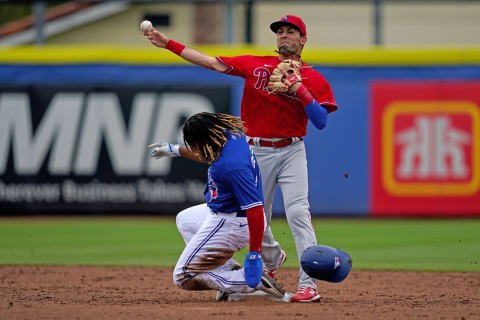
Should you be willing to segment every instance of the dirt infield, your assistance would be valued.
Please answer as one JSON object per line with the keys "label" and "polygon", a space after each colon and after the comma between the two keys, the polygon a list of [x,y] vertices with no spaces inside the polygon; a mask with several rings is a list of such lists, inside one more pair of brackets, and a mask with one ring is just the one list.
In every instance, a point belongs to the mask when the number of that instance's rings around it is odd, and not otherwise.
{"label": "dirt infield", "polygon": [[[381,272],[353,270],[347,279],[339,284],[317,282],[323,299],[318,303],[300,304],[271,301],[262,297],[254,297],[238,302],[215,302],[215,292],[189,292],[178,289],[172,283],[172,268],[83,267],[3,266],[0,270],[0,319],[191,319],[195,320],[212,319],[379,319],[480,319],[480,273],[412,272]],[[296,289],[297,269],[280,269],[279,280],[289,292]]]}

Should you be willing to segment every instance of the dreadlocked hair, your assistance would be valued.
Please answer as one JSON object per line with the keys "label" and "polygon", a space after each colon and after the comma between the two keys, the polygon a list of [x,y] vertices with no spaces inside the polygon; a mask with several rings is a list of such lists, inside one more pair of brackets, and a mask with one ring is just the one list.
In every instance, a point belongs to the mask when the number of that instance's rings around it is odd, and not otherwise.
{"label": "dreadlocked hair", "polygon": [[245,131],[242,120],[238,117],[220,113],[211,113],[203,112],[194,115],[187,119],[182,128],[185,146],[186,146],[203,158],[209,163],[216,161],[220,155],[221,151],[227,140],[227,132],[239,136],[243,135]]}

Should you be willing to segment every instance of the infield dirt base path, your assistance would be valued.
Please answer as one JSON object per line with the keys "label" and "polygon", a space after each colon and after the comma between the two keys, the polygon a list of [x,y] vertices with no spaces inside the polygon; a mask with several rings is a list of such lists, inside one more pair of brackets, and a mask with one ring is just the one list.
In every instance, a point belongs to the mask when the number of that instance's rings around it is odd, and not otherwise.
{"label": "infield dirt base path", "polygon": [[[272,301],[262,297],[254,297],[238,302],[216,302],[214,291],[187,292],[172,285],[172,268],[128,267],[88,267],[2,266],[0,270],[0,319],[190,319],[194,320],[215,319],[259,319],[263,320],[306,319],[480,319],[480,273],[414,272],[382,272],[353,270],[344,282],[337,284],[318,281],[319,291],[322,297],[319,303],[298,304]],[[298,269],[281,269],[278,274],[279,280],[289,292],[296,291]]]}

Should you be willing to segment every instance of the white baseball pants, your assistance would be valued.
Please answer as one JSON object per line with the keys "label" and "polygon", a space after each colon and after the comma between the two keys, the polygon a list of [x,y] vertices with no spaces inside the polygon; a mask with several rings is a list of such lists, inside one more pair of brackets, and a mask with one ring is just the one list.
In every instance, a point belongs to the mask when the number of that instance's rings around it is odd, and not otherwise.
{"label": "white baseball pants", "polygon": [[216,290],[231,293],[250,293],[256,290],[248,287],[245,281],[243,268],[232,271],[233,266],[238,266],[237,262],[232,258],[233,254],[249,245],[249,231],[246,217],[237,217],[235,213],[225,214],[216,214],[210,211],[206,204],[201,204],[182,211],[176,216],[176,224],[185,241],[186,245],[174,269],[173,278],[174,283],[181,288],[188,290]]}
{"label": "white baseball pants", "polygon": [[[308,194],[308,178],[306,152],[304,142],[301,141],[281,148],[251,146],[256,157],[262,176],[262,184],[264,199],[264,208],[267,224],[267,229],[264,234],[262,246],[262,258],[267,269],[272,269],[278,266],[281,256],[281,249],[279,244],[274,239],[270,226],[272,215],[272,206],[276,185],[278,184],[282,193],[287,220],[293,236],[299,261],[302,253],[309,246],[316,244],[316,236],[311,221],[311,216],[309,211]],[[300,268],[299,275],[299,287],[305,286],[316,288],[315,280],[311,278]]]}

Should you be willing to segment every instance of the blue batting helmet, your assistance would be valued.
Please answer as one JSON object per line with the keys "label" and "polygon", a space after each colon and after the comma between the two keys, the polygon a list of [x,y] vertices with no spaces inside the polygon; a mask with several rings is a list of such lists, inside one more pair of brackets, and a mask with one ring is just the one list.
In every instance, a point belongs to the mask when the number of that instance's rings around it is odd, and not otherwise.
{"label": "blue batting helmet", "polygon": [[311,277],[320,280],[331,282],[342,282],[348,275],[352,266],[352,260],[348,253],[347,253],[342,250],[323,245],[313,245],[304,250],[301,257],[300,262],[303,270]]}

